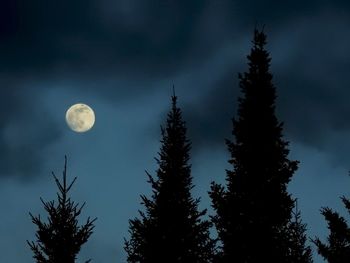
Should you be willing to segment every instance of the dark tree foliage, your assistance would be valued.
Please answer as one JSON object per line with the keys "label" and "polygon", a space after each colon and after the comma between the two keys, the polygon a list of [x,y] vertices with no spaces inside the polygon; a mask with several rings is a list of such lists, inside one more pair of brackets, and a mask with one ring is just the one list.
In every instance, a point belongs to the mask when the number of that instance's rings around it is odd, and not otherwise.
{"label": "dark tree foliage", "polygon": [[249,70],[243,74],[239,74],[240,86],[243,96],[238,99],[238,119],[233,119],[233,141],[226,140],[231,157],[228,162],[232,165],[232,170],[228,170],[226,177],[227,187],[212,182],[210,195],[212,200],[212,205],[217,214],[212,219],[216,227],[222,246],[222,262],[285,262],[288,255],[288,236],[285,229],[291,218],[294,202],[287,190],[287,185],[297,168],[298,162],[289,160],[288,142],[282,138],[282,132],[283,124],[277,120],[275,113],[275,106],[276,94],[269,68],[271,59],[265,48],[266,42],[265,32],[255,29],[253,44],[248,60]]}
{"label": "dark tree foliage", "polygon": [[199,199],[193,199],[191,196],[191,189],[193,188],[191,170],[189,163],[189,159],[190,143],[186,136],[186,130],[185,123],[182,119],[182,115],[181,111],[177,106],[177,98],[174,94],[172,98],[172,108],[167,117],[166,128],[161,128],[162,133],[161,148],[157,162],[159,166],[156,179],[147,173],[153,192],[151,198],[142,195],[142,204],[145,208],[145,212],[139,211],[141,217],[130,220],[130,227],[129,232],[131,236],[130,240],[125,242],[125,249],[128,256],[126,261],[131,262],[154,263],[160,262],[164,263],[183,262],[189,262],[193,263],[200,262],[210,262],[213,254],[214,244],[209,235],[210,221],[202,220],[202,216],[206,215],[206,210],[200,211],[198,209]]}
{"label": "dark tree foliage", "polygon": [[306,245],[307,240],[306,231],[307,230],[306,225],[302,221],[301,217],[301,213],[297,206],[297,200],[296,202],[296,207],[292,214],[292,218],[287,228],[289,239],[289,258],[286,262],[293,263],[309,263],[313,262],[312,257],[312,251],[310,247]]}
{"label": "dark tree foliage", "polygon": [[[68,197],[68,193],[76,180],[76,177],[67,187],[66,176],[66,169],[67,159],[65,156],[65,162],[63,174],[63,182],[61,183],[57,178],[54,173],[52,173],[59,191],[57,194],[58,202],[53,201],[45,202],[40,198],[48,214],[47,223],[43,222],[40,216],[34,216],[30,213],[32,221],[38,228],[36,234],[37,242],[27,242],[34,254],[33,258],[35,259],[37,263],[74,263],[82,245],[87,242],[88,239],[92,233],[96,218],[90,221],[90,216],[84,225],[80,226],[78,224],[78,218],[85,204],[80,206]],[[90,262],[89,259],[86,263]]]}
{"label": "dark tree foliage", "polygon": [[[321,212],[327,222],[330,233],[327,239],[328,243],[324,243],[318,238],[311,241],[317,246],[318,252],[327,262],[332,263],[348,263],[350,260],[350,229],[348,225],[346,220],[336,212],[331,209],[327,207],[321,209]],[[348,212],[350,213],[350,201],[344,197],[341,197],[342,200]]]}

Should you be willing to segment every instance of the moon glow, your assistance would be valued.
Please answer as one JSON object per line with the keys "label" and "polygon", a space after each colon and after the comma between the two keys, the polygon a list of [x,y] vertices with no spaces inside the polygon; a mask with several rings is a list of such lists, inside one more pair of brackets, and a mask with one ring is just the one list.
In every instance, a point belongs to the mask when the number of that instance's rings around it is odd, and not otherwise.
{"label": "moon glow", "polygon": [[66,121],[69,128],[76,132],[82,133],[87,131],[90,130],[93,126],[95,122],[95,115],[93,110],[88,105],[81,103],[80,103],[72,105],[67,111],[66,114]]}

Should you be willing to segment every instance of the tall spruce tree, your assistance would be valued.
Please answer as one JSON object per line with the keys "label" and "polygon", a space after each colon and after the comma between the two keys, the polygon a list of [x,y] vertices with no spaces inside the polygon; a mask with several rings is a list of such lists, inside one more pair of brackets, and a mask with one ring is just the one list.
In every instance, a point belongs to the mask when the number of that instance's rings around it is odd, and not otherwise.
{"label": "tall spruce tree", "polygon": [[[350,260],[350,228],[347,223],[344,217],[340,216],[338,213],[327,207],[321,209],[321,212],[327,222],[330,233],[327,239],[328,243],[324,243],[318,238],[311,241],[317,246],[318,252],[327,262],[332,263],[348,263]],[[350,213],[350,200],[342,196],[342,200],[348,212]]]}
{"label": "tall spruce tree", "polygon": [[[48,222],[46,223],[42,221],[40,216],[34,216],[30,213],[32,221],[37,227],[36,238],[37,238],[36,242],[27,242],[34,254],[33,257],[37,263],[74,263],[82,245],[87,242],[88,239],[92,233],[96,218],[92,220],[89,217],[84,225],[78,226],[78,218],[85,204],[79,206],[79,204],[72,201],[68,195],[68,193],[73,185],[77,178],[75,177],[73,181],[67,186],[66,177],[67,158],[65,156],[65,161],[63,175],[63,182],[60,182],[53,172],[52,173],[59,191],[57,194],[58,202],[53,201],[45,202],[41,197],[40,199],[43,204],[45,209],[48,214]],[[92,260],[88,260],[86,263],[90,262]]]}
{"label": "tall spruce tree", "polygon": [[147,173],[153,192],[151,198],[141,195],[142,203],[145,208],[145,212],[139,212],[141,217],[130,220],[130,230],[131,237],[129,241],[125,241],[125,249],[128,255],[127,262],[156,263],[160,262],[162,263],[189,262],[194,263],[207,262],[211,262],[213,254],[214,244],[209,235],[210,222],[202,219],[207,210],[199,211],[198,209],[199,199],[193,199],[191,196],[191,189],[193,188],[191,170],[189,163],[189,159],[190,143],[186,136],[186,130],[185,123],[182,119],[182,115],[181,111],[177,106],[177,98],[174,94],[172,98],[172,108],[167,117],[166,128],[161,128],[162,135],[161,144],[161,148],[157,162],[159,166],[156,179]]}
{"label": "tall spruce tree", "polygon": [[276,95],[275,88],[272,82],[272,75],[269,71],[271,57],[265,48],[266,42],[265,32],[255,29],[253,44],[248,60],[249,70],[243,74],[239,74],[240,86],[243,96],[238,99],[238,119],[233,119],[233,141],[226,140],[231,157],[228,162],[233,166],[232,170],[228,170],[226,176],[227,188],[212,182],[210,195],[212,200],[212,205],[216,213],[212,218],[222,244],[222,262],[248,263],[253,262],[287,262],[289,245],[287,227],[290,221],[294,204],[293,200],[287,190],[287,185],[297,168],[298,161],[292,161],[288,159],[288,142],[282,138],[282,132],[283,124],[277,120],[275,113],[275,105]]}
{"label": "tall spruce tree", "polygon": [[295,209],[292,214],[292,219],[287,227],[287,231],[289,238],[289,256],[286,262],[291,263],[309,263],[313,262],[312,257],[312,251],[310,246],[306,245],[307,238],[306,233],[306,224],[302,222],[301,213],[297,205],[297,199],[294,204],[296,204]]}

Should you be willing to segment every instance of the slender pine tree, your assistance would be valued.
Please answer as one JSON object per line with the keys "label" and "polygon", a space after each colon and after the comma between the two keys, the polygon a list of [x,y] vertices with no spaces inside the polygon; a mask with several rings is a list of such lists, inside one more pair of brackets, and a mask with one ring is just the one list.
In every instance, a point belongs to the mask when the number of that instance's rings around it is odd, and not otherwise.
{"label": "slender pine tree", "polygon": [[222,244],[222,262],[232,263],[269,262],[286,262],[288,257],[288,236],[286,230],[291,218],[294,202],[287,190],[287,185],[296,169],[298,162],[289,160],[288,142],[282,138],[282,132],[283,124],[277,120],[275,113],[276,92],[272,80],[272,75],[269,71],[271,57],[265,48],[266,42],[265,32],[255,29],[253,44],[248,60],[249,70],[243,74],[239,74],[240,86],[243,96],[238,99],[238,119],[233,119],[233,141],[226,140],[231,157],[228,162],[232,165],[232,170],[228,170],[226,177],[227,187],[212,182],[210,195],[212,200],[212,205],[216,213],[212,218]]}
{"label": "slender pine tree", "polygon": [[130,221],[130,230],[131,237],[129,241],[125,241],[125,249],[128,256],[126,261],[134,263],[136,262],[147,263],[162,263],[189,262],[194,263],[211,262],[213,254],[214,244],[209,235],[210,222],[202,219],[207,210],[199,211],[198,209],[199,199],[193,199],[191,196],[191,189],[193,188],[191,170],[189,163],[189,159],[190,143],[186,136],[186,130],[185,123],[182,119],[182,115],[181,111],[177,106],[177,98],[174,94],[172,98],[172,108],[168,115],[165,129],[161,128],[162,133],[161,148],[157,162],[159,166],[156,179],[147,173],[153,193],[150,199],[145,196],[141,196],[143,204],[145,208],[145,212],[140,212],[140,218],[136,218]]}
{"label": "slender pine tree", "polygon": [[[77,178],[75,177],[73,181],[67,186],[66,177],[67,158],[65,156],[65,162],[63,174],[63,182],[61,183],[56,176],[52,173],[59,191],[57,194],[58,202],[53,201],[45,202],[41,197],[40,199],[48,215],[47,223],[43,222],[40,216],[34,216],[30,213],[31,220],[37,227],[36,238],[37,238],[36,242],[27,242],[34,254],[33,257],[37,263],[74,263],[82,245],[87,242],[88,239],[92,233],[96,218],[90,221],[90,216],[84,225],[80,226],[78,224],[78,218],[85,204],[79,206],[79,204],[72,201],[68,195],[68,193],[73,185]],[[86,263],[90,262],[89,259]]]}
{"label": "slender pine tree", "polygon": [[[350,228],[347,222],[344,217],[340,216],[338,213],[327,207],[321,209],[321,213],[325,218],[327,222],[330,233],[327,239],[328,243],[324,243],[318,238],[311,241],[317,246],[318,252],[327,262],[332,263],[348,263],[350,259]],[[342,200],[348,212],[350,213],[350,200],[342,196]]]}

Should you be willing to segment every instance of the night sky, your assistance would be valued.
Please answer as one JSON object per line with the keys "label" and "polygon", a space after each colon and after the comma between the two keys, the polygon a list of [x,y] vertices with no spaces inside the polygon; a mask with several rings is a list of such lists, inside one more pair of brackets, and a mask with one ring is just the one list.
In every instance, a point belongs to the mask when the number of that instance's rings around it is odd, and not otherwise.
{"label": "night sky", "polygon": [[[138,215],[141,194],[149,194],[151,190],[145,170],[153,174],[157,167],[154,158],[159,150],[160,126],[165,121],[174,84],[188,129],[188,134],[193,143],[191,161],[195,187],[192,195],[202,197],[201,208],[208,208],[211,214],[208,192],[211,181],[223,182],[229,156],[224,140],[231,137],[231,118],[236,115],[237,98],[239,94],[237,74],[247,69],[246,56],[250,50],[254,27],[264,25],[272,60],[271,69],[277,89],[277,115],[284,124],[284,136],[290,143],[290,158],[300,161],[299,168],[288,188],[299,201],[299,205],[310,236],[324,239],[327,233],[326,224],[319,211],[322,206],[329,206],[346,215],[339,196],[350,196],[350,180],[348,173],[350,162],[350,33],[350,3],[346,1],[313,0],[309,1],[187,0],[139,0],[55,0],[51,1],[27,0],[1,0],[0,6],[0,262],[35,262],[25,240],[34,240],[35,228],[27,212],[46,216],[39,197],[49,200],[55,199],[56,190],[51,171],[60,176],[64,166],[64,155],[68,155],[68,178],[79,177],[71,193],[74,200],[87,203],[80,218],[83,222],[87,216],[98,217],[94,232],[80,254],[81,260],[91,258],[96,262],[125,262],[123,239],[128,237],[128,220]],[[91,131],[84,133],[75,133],[68,128],[64,119],[66,110],[76,102],[86,103],[95,110],[96,122]],[[324,261],[315,255],[315,263]]]}

